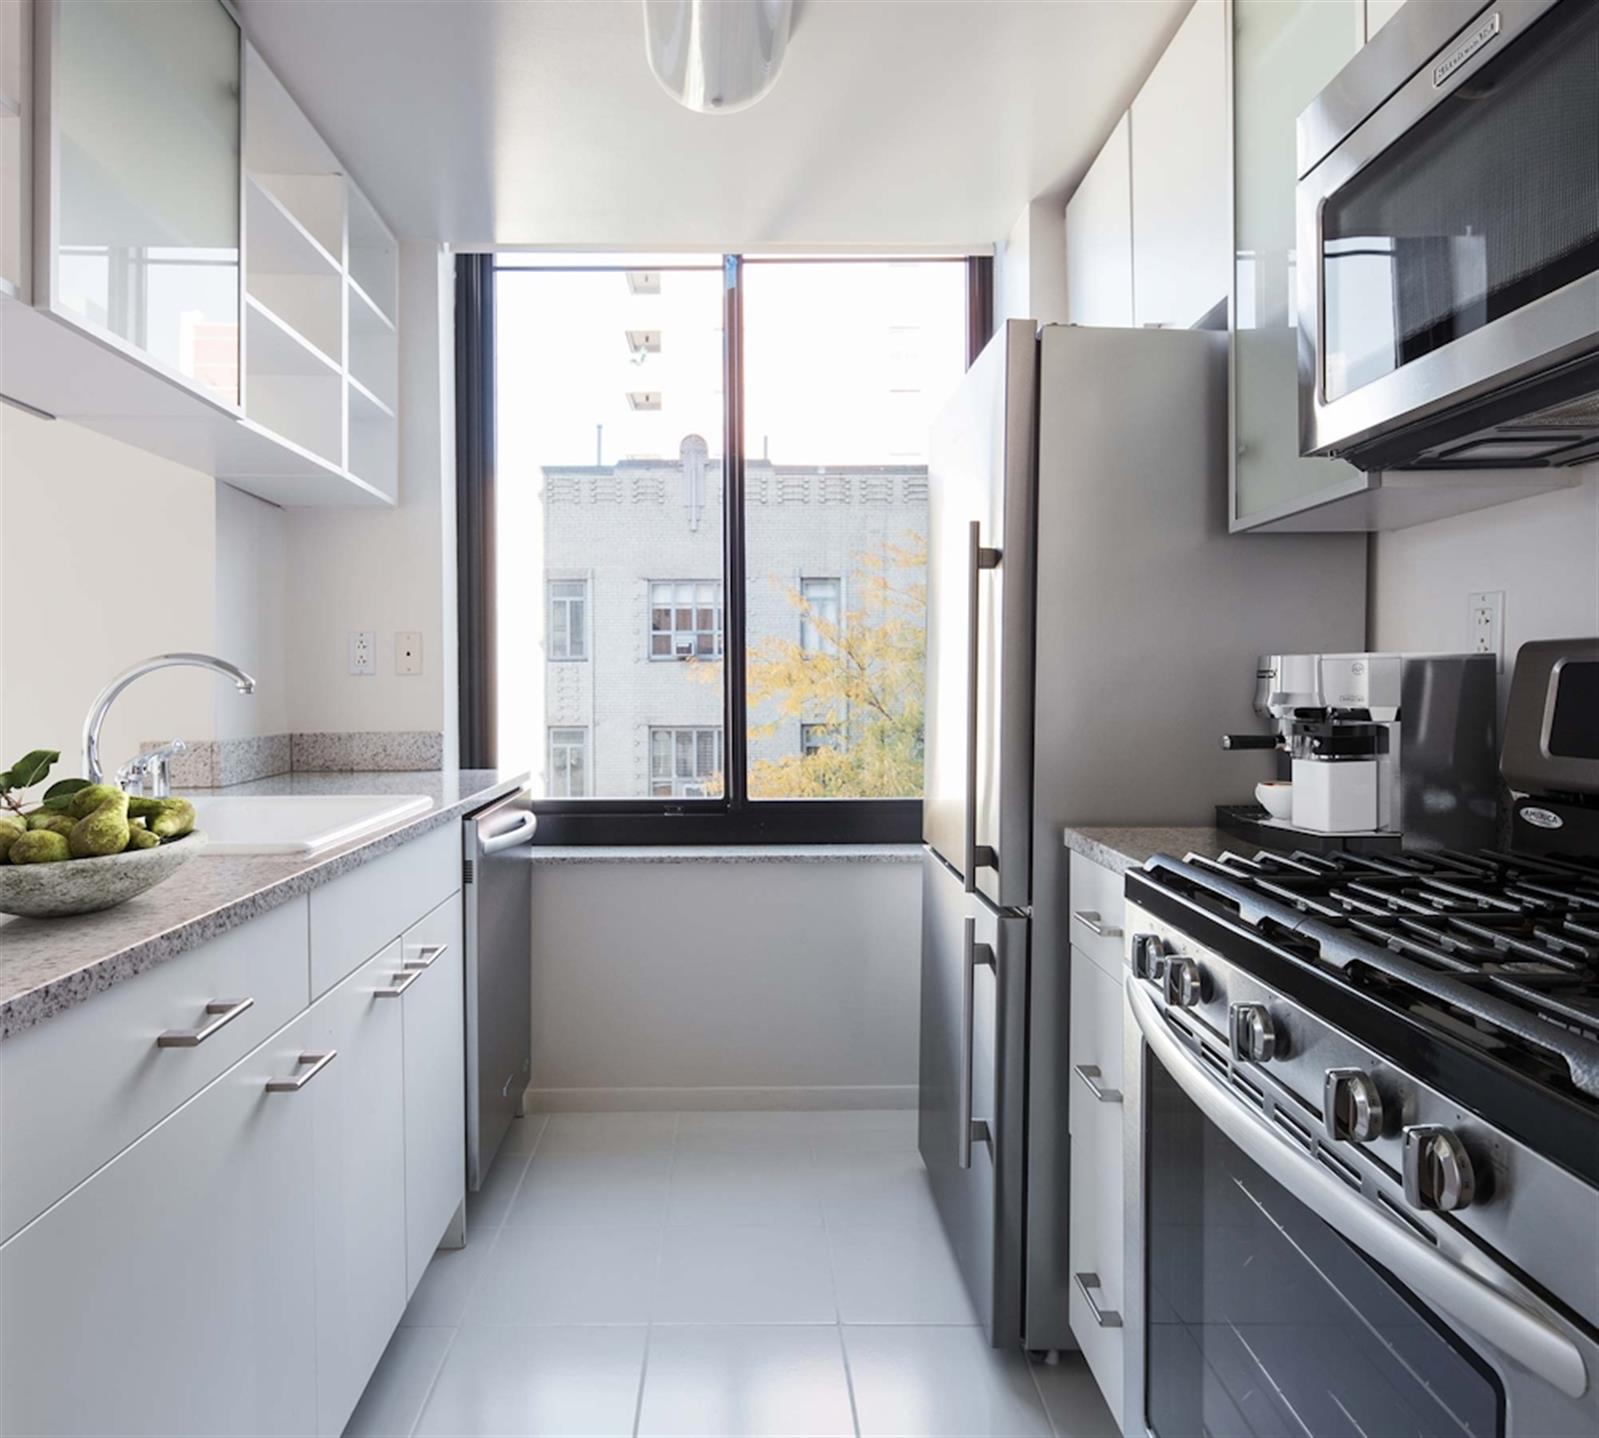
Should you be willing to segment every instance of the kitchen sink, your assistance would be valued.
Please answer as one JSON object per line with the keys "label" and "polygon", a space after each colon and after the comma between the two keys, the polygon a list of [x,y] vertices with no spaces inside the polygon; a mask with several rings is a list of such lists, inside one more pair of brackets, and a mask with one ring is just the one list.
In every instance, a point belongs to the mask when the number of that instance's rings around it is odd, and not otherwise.
{"label": "kitchen sink", "polygon": [[308,857],[352,842],[431,809],[433,800],[424,795],[327,795],[237,796],[194,796],[198,825],[209,837],[208,855],[274,855]]}

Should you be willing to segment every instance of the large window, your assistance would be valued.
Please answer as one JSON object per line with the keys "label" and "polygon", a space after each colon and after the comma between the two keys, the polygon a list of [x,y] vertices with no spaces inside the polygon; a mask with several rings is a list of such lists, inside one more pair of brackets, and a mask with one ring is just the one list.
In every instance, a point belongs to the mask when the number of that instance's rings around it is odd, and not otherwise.
{"label": "large window", "polygon": [[497,560],[495,675],[499,763],[544,769],[544,833],[552,842],[750,839],[911,839],[918,836],[922,761],[928,426],[966,366],[972,330],[973,266],[963,259],[818,260],[650,255],[509,256],[462,259],[489,296],[481,308],[492,328],[494,534]]}

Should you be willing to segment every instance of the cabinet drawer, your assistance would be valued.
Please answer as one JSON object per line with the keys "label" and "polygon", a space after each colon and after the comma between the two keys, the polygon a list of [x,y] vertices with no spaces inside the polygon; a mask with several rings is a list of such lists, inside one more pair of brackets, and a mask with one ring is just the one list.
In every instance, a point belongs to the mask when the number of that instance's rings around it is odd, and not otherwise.
{"label": "cabinet drawer", "polygon": [[[308,1001],[307,902],[300,897],[7,1040],[0,1050],[0,1241],[10,1236],[180,1106],[303,1009]],[[226,1021],[191,1046],[160,1046],[156,1040],[167,1031],[199,1031],[220,1017]],[[233,1018],[207,1013],[207,1005],[253,1001]]]}
{"label": "cabinet drawer", "polygon": [[401,846],[310,894],[311,996],[319,996],[398,937],[461,886],[461,826],[450,822]]}
{"label": "cabinet drawer", "polygon": [[1070,856],[1069,880],[1070,940],[1109,973],[1119,975],[1123,961],[1124,876],[1073,852]]}
{"label": "cabinet drawer", "polygon": [[[1120,1325],[1126,1311],[1124,1288],[1122,1181],[1118,1124],[1113,1156],[1072,1139],[1071,1204],[1069,1227],[1069,1264],[1073,1275],[1068,1310],[1069,1323],[1117,1425],[1122,1424],[1125,1328]],[[1100,1311],[1097,1318],[1089,1302],[1090,1296]]]}
{"label": "cabinet drawer", "polygon": [[419,978],[407,988],[403,1001],[404,1057],[406,1266],[408,1292],[413,1291],[465,1195],[465,1148],[464,952],[461,894],[455,894],[406,932],[402,944],[404,962],[413,965],[427,963]]}
{"label": "cabinet drawer", "polygon": [[1122,1089],[1123,997],[1121,984],[1088,959],[1080,949],[1073,945],[1071,973],[1070,1060],[1072,1070],[1069,1103],[1069,1131],[1080,1140],[1107,1110],[1119,1127]]}

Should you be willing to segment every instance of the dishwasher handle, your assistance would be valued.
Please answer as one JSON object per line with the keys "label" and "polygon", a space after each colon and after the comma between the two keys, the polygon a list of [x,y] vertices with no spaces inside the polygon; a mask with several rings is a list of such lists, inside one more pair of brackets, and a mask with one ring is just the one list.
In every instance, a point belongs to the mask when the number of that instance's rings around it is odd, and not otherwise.
{"label": "dishwasher handle", "polygon": [[486,857],[516,846],[532,836],[537,824],[537,817],[531,810],[520,811],[518,822],[509,829],[480,841],[482,855]]}

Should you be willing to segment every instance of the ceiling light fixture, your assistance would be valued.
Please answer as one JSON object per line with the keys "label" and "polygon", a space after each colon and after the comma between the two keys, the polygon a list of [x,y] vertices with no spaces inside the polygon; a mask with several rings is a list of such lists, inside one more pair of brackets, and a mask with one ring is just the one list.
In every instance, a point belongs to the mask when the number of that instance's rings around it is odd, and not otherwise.
{"label": "ceiling light fixture", "polygon": [[672,97],[689,109],[705,113],[720,113],[746,108],[764,95],[775,81],[788,44],[794,0],[643,0],[647,57],[653,74]]}

